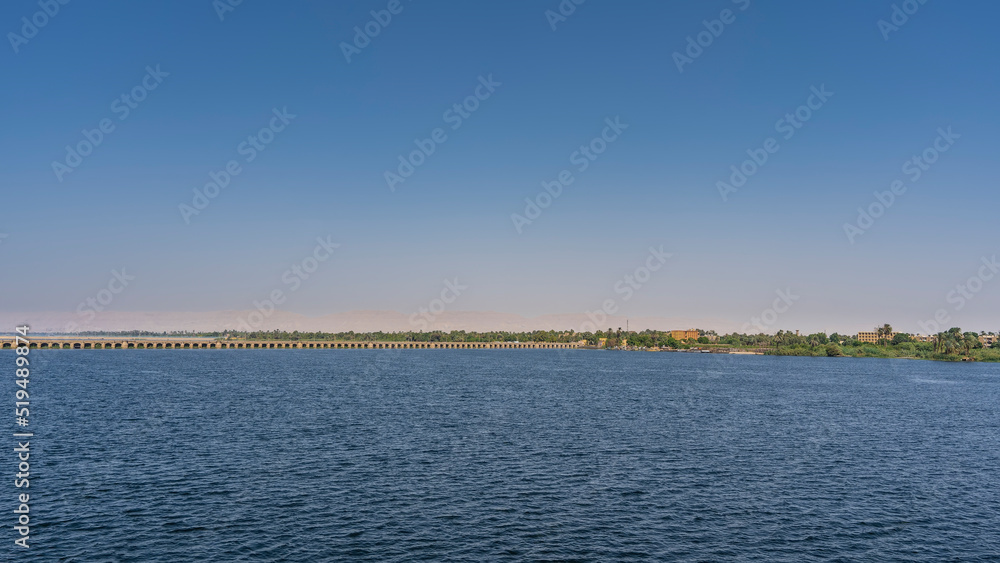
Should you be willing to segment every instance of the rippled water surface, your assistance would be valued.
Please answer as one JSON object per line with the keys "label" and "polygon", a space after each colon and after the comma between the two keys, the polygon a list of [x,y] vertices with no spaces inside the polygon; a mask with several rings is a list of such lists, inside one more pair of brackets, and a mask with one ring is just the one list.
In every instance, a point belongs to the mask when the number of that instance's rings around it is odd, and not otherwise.
{"label": "rippled water surface", "polygon": [[[1000,366],[907,361],[540,350],[337,351],[327,350],[110,351],[34,351],[32,386],[32,556],[45,561],[620,561],[998,560],[1000,549]],[[7,478],[4,506],[11,506],[14,489]],[[3,352],[0,359],[13,366],[13,354]]]}

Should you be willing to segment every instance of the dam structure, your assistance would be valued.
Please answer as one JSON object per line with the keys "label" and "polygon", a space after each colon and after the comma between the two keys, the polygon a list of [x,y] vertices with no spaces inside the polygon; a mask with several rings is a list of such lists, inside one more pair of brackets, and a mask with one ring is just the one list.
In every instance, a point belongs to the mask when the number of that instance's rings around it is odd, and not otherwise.
{"label": "dam structure", "polygon": [[[523,342],[425,342],[403,341],[304,341],[282,340],[227,340],[211,338],[163,337],[138,338],[118,337],[28,336],[27,340],[31,349],[228,349],[453,349],[575,349],[581,346],[577,343]],[[14,336],[1,336],[0,349],[13,349],[16,345]]]}

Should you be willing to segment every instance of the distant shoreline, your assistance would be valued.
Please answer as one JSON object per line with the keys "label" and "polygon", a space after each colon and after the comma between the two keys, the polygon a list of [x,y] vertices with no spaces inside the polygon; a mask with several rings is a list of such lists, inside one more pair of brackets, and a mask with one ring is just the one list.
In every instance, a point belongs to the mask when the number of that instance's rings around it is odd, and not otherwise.
{"label": "distant shoreline", "polygon": [[[826,348],[813,349],[716,346],[673,348],[657,348],[631,347],[605,348],[572,342],[522,342],[518,341],[472,342],[362,341],[328,340],[302,340],[228,339],[197,337],[149,337],[145,338],[85,336],[65,337],[38,336],[28,339],[30,349],[53,350],[98,350],[125,349],[146,350],[275,349],[379,349],[383,350],[450,349],[458,350],[515,349],[598,350],[633,352],[702,353],[733,355],[755,355],[809,357],[903,359],[955,362],[1000,362],[1000,351],[989,349],[970,350],[965,356],[942,354],[926,357],[911,355],[891,355],[888,348],[883,349],[873,346],[858,349],[846,347],[835,354],[828,354]],[[15,347],[15,337],[0,336],[0,349],[9,350]]]}

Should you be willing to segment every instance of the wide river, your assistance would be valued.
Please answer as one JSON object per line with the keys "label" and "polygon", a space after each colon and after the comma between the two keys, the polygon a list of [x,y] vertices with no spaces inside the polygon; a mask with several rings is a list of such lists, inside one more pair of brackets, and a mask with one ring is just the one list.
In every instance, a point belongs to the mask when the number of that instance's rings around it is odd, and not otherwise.
{"label": "wide river", "polygon": [[[152,562],[325,561],[995,561],[1000,559],[1000,365],[884,360],[540,350],[384,350],[31,351],[31,552],[12,552],[22,560]],[[15,457],[5,446],[4,527],[10,554],[14,537]],[[14,354],[0,353],[13,375]],[[14,402],[12,381],[4,401]]]}

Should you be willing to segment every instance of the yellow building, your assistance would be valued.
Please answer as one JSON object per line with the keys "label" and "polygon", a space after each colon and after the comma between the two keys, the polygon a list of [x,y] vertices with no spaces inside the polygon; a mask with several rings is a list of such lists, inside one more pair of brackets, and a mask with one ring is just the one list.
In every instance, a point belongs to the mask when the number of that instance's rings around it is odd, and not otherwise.
{"label": "yellow building", "polygon": [[696,339],[700,336],[700,332],[696,329],[691,329],[687,330],[671,330],[670,333],[671,337],[679,341],[692,339]]}
{"label": "yellow building", "polygon": [[601,347],[605,347],[607,340],[607,338],[599,338],[598,341],[598,346]]}
{"label": "yellow building", "polygon": [[[877,343],[879,340],[879,336],[877,332],[873,331],[868,331],[864,332],[859,332],[856,339],[863,343]],[[896,336],[899,332],[892,332],[889,338],[890,340]]]}

